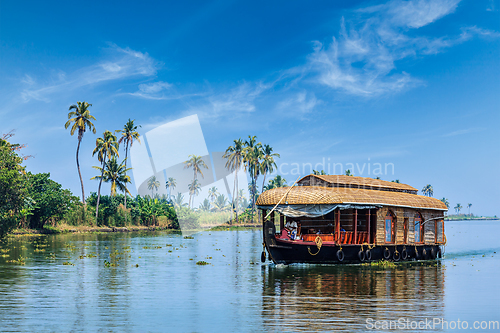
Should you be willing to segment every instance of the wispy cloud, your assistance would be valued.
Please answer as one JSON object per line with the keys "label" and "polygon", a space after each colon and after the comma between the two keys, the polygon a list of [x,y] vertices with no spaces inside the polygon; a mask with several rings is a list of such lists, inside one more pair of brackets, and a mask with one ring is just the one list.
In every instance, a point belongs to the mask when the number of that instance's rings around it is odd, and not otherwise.
{"label": "wispy cloud", "polygon": [[91,66],[85,67],[68,74],[62,71],[58,72],[45,82],[39,82],[30,75],[25,75],[21,80],[25,87],[21,94],[22,101],[27,102],[31,100],[36,100],[46,102],[51,101],[51,96],[58,93],[116,80],[125,79],[133,77],[150,77],[156,75],[157,71],[162,65],[147,54],[127,48],[121,48],[114,44],[111,44],[107,50],[109,54],[109,59],[103,60]]}
{"label": "wispy cloud", "polygon": [[475,127],[476,128],[471,128],[454,131],[446,134],[442,135],[442,137],[450,137],[454,136],[461,135],[478,132],[482,130],[483,130],[483,128],[479,128]]}
{"label": "wispy cloud", "polygon": [[208,98],[208,107],[210,110],[210,116],[214,117],[231,113],[250,113],[256,110],[255,102],[262,94],[273,86],[273,83],[266,83],[260,82],[252,83],[244,82],[226,92],[221,92],[213,95]]}
{"label": "wispy cloud", "polygon": [[329,44],[314,42],[314,51],[310,55],[306,64],[298,69],[293,69],[292,74],[300,73],[301,77],[312,76],[315,82],[335,90],[349,94],[367,97],[396,92],[422,84],[421,80],[404,71],[398,71],[397,61],[411,57],[422,57],[426,55],[439,53],[452,46],[467,41],[476,35],[481,36],[496,36],[495,32],[485,30],[475,27],[463,28],[461,34],[451,37],[447,36],[435,37],[420,36],[414,32],[410,35],[409,31],[418,29],[430,24],[455,11],[461,0],[416,0],[414,1],[391,1],[385,4],[360,9],[342,18],[338,35],[333,37]]}
{"label": "wispy cloud", "polygon": [[286,98],[278,103],[276,109],[279,111],[285,112],[288,116],[295,116],[301,118],[307,114],[313,112],[315,107],[323,101],[317,99],[314,93],[308,92],[304,90],[296,93],[292,93],[290,97]]}

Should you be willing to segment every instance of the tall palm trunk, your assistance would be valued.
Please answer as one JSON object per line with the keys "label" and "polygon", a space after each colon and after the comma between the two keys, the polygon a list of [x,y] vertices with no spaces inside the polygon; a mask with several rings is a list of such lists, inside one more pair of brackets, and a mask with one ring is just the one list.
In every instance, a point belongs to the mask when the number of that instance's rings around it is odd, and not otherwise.
{"label": "tall palm trunk", "polygon": [[[239,201],[238,188],[237,167],[235,170],[235,178],[233,188],[233,203],[235,211],[236,223],[238,223],[238,213]],[[235,190],[236,192],[236,198],[235,195]]]}
{"label": "tall palm trunk", "polygon": [[100,193],[102,182],[104,172],[106,156],[104,156],[102,164],[102,170],[101,177],[99,182],[98,191],[98,195],[96,207],[96,226],[98,222],[98,214],[100,198]]}
{"label": "tall palm trunk", "polygon": [[83,136],[83,132],[81,131],[79,131],[78,140],[78,142],[76,154],[76,159],[77,167],[81,184],[82,194],[82,202],[85,206],[86,205],[84,191],[84,186],[82,177],[79,164],[79,150],[81,141]]}
{"label": "tall palm trunk", "polygon": [[262,194],[264,190],[265,181],[266,177],[266,172],[264,172],[263,177],[264,175],[261,191]]}
{"label": "tall palm trunk", "polygon": [[[125,195],[124,202],[125,210],[127,207],[127,183],[125,183],[125,190],[126,188],[124,195]],[[127,164],[128,148],[128,140],[127,140],[126,144],[126,148],[125,165],[125,170],[128,169],[127,168]],[[125,172],[125,176],[126,175],[126,171]]]}

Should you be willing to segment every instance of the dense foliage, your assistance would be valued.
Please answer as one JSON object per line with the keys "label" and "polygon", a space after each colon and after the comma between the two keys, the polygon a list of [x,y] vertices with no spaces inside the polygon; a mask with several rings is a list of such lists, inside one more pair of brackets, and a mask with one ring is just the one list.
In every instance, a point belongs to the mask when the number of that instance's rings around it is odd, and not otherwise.
{"label": "dense foliage", "polygon": [[[132,224],[136,225],[155,226],[168,226],[172,228],[178,228],[175,211],[171,203],[165,198],[158,198],[152,199],[148,196],[145,197],[137,196],[131,200],[130,197],[127,202],[128,208],[124,207],[125,195],[117,195],[113,196],[101,195],[99,206],[98,225],[116,226],[120,227]],[[87,202],[91,208],[95,213],[95,207],[97,203],[97,193],[91,193],[87,200]]]}
{"label": "dense foliage", "polygon": [[26,196],[25,177],[24,167],[21,166],[22,158],[18,156],[15,150],[15,146],[3,139],[0,139],[0,237],[2,237],[11,230],[27,211],[23,210]]}
{"label": "dense foliage", "polygon": [[50,179],[50,173],[45,173],[33,174],[29,171],[27,175],[28,197],[30,199],[29,226],[31,228],[43,228],[47,221],[52,218],[56,221],[61,220],[66,212],[71,208],[73,208],[79,202],[79,198],[72,195],[70,191],[62,188],[62,185]]}

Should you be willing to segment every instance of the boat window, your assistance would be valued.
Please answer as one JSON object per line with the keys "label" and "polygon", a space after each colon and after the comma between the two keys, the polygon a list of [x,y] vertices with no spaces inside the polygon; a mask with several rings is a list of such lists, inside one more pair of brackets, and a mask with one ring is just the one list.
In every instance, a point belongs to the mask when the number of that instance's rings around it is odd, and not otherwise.
{"label": "boat window", "polygon": [[394,240],[394,217],[390,210],[389,212],[388,210],[386,217],[385,218],[385,242],[388,243],[392,243]]}
{"label": "boat window", "polygon": [[404,236],[403,243],[406,244],[407,244],[408,240],[408,219],[409,221],[408,217],[405,217],[404,220],[403,228],[404,230]]}
{"label": "boat window", "polygon": [[340,210],[340,231],[345,231],[350,232],[354,231],[354,209],[346,209],[344,210]]}
{"label": "boat window", "polygon": [[414,242],[416,243],[420,243],[423,241],[423,237],[422,218],[419,212],[415,214],[414,223],[414,228],[415,238]]}
{"label": "boat window", "polygon": [[436,242],[444,242],[444,220],[436,220]]}

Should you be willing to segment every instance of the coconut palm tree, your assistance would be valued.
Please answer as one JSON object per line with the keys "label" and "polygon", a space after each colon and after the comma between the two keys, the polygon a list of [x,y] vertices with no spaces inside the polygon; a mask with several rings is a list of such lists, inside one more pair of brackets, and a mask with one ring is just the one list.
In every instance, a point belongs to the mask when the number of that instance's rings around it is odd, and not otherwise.
{"label": "coconut palm tree", "polygon": [[263,154],[263,158],[261,164],[260,163],[261,170],[260,170],[264,178],[263,179],[262,188],[264,188],[266,176],[267,173],[271,173],[274,172],[274,168],[277,168],[277,166],[274,159],[275,157],[280,158],[280,155],[277,153],[273,153],[273,148],[269,145],[265,144],[262,150]]}
{"label": "coconut palm tree", "polygon": [[469,216],[471,216],[470,209],[470,208],[472,205],[472,203],[468,203],[467,206],[469,210]]}
{"label": "coconut palm tree", "polygon": [[169,192],[169,199],[171,199],[171,190],[175,188],[177,184],[175,179],[173,177],[169,177],[165,184],[166,188]]}
{"label": "coconut palm tree", "polygon": [[210,211],[211,207],[211,206],[210,202],[206,197],[203,202],[199,205],[199,209],[202,211]]}
{"label": "coconut palm tree", "polygon": [[96,147],[93,151],[93,157],[96,153],[98,158],[102,165],[101,172],[98,189],[98,195],[96,207],[96,224],[97,222],[98,215],[100,196],[100,191],[102,183],[103,178],[103,174],[105,169],[106,160],[114,156],[119,156],[118,150],[119,146],[115,135],[111,131],[106,130],[103,134],[103,138],[97,138],[96,143]]}
{"label": "coconut palm tree", "polygon": [[232,203],[235,208],[235,212],[236,222],[238,222],[238,196],[236,195],[238,192],[238,177],[237,173],[243,164],[245,149],[243,141],[240,139],[234,141],[234,146],[229,146],[222,157],[227,159],[225,166],[228,170],[235,173],[233,185],[233,196],[232,194],[233,201]]}
{"label": "coconut palm tree", "polygon": [[268,184],[265,188],[265,190],[269,190],[275,188],[281,187],[285,187],[287,182],[286,179],[282,178],[282,176],[280,175],[276,175],[275,178],[270,180]]}
{"label": "coconut palm tree", "polygon": [[106,162],[104,172],[101,167],[94,166],[92,167],[100,171],[101,171],[102,176],[95,176],[90,179],[101,179],[107,183],[111,183],[111,196],[116,196],[116,189],[120,190],[120,191],[131,195],[126,186],[126,184],[131,182],[130,177],[125,173],[131,169],[126,169],[126,161],[122,161],[119,165],[116,158],[114,156]]}
{"label": "coconut palm tree", "polygon": [[345,175],[348,176],[353,176],[353,174],[350,169],[348,169],[345,171]]}
{"label": "coconut palm tree", "polygon": [[443,198],[439,200],[441,201],[445,204],[448,209],[450,208],[450,206],[449,202],[447,198],[443,197]]}
{"label": "coconut palm tree", "polygon": [[[196,178],[193,182],[188,185],[188,186],[190,197],[189,207],[191,208],[191,201],[193,197],[198,195],[200,191],[201,187],[200,183]],[[193,207],[194,205],[194,199],[193,201]]]}
{"label": "coconut palm tree", "polygon": [[460,210],[463,208],[461,204],[459,203],[457,203],[457,204],[454,208],[458,215],[459,213],[460,215]]}
{"label": "coconut palm tree", "polygon": [[422,194],[424,194],[426,196],[432,197],[433,195],[433,187],[429,184],[427,184],[422,190]]}
{"label": "coconut palm tree", "polygon": [[257,194],[257,179],[260,173],[260,161],[263,155],[262,146],[260,142],[256,143],[256,136],[249,136],[249,139],[245,141],[245,146],[244,162],[248,171],[249,171],[251,179],[251,192],[252,212],[256,211],[255,210],[255,202]]}
{"label": "coconut palm tree", "polygon": [[[203,173],[201,169],[202,168],[208,169],[208,167],[204,161],[203,160],[201,156],[193,155],[189,155],[190,158],[184,162],[185,166],[183,167],[186,169],[192,168],[194,173],[193,183],[190,184],[194,184],[197,179],[197,174],[199,173],[204,179],[204,177]],[[192,198],[192,194],[190,189],[190,198],[189,202],[191,205]]]}
{"label": "coconut palm tree", "polygon": [[157,179],[156,176],[151,176],[148,180],[147,187],[148,185],[148,190],[149,188],[152,192],[152,198],[154,198],[153,190],[154,190],[158,191],[159,185],[160,187],[160,183]]}
{"label": "coconut palm tree", "polygon": [[223,194],[219,194],[221,195],[218,195],[214,203],[214,206],[217,211],[224,211],[227,207],[228,202],[227,202],[226,198]]}
{"label": "coconut palm tree", "polygon": [[188,204],[184,203],[184,195],[183,197],[182,193],[178,192],[176,196],[174,196],[173,202],[175,207],[179,208],[184,207]]}
{"label": "coconut palm tree", "polygon": [[[134,121],[129,118],[127,123],[125,124],[123,129],[115,131],[117,133],[121,133],[121,136],[117,143],[121,144],[123,142],[125,146],[125,169],[126,171],[131,170],[126,168],[126,165],[128,157],[128,151],[130,147],[132,147],[134,140],[138,141],[140,144],[140,134],[136,131],[139,126],[134,125]],[[130,191],[125,191],[125,198],[124,203],[125,209],[127,206],[127,194]],[[125,185],[126,188],[126,182]]]}
{"label": "coconut palm tree", "polygon": [[217,189],[214,185],[213,187],[209,188],[208,193],[208,198],[209,198],[211,203],[213,203],[219,194]]}
{"label": "coconut palm tree", "polygon": [[313,174],[316,175],[326,175],[326,172],[325,174],[324,170],[319,171],[313,170]]}
{"label": "coconut palm tree", "polygon": [[82,202],[85,206],[85,201],[84,186],[79,164],[79,151],[81,142],[84,134],[87,128],[95,134],[96,130],[94,125],[90,120],[96,120],[94,116],[90,115],[88,108],[93,105],[86,102],[82,102],[78,101],[76,105],[74,104],[69,107],[68,119],[65,125],[65,130],[73,123],[71,127],[70,134],[71,136],[74,135],[75,131],[78,130],[78,143],[76,153],[76,162],[79,176],[81,184],[82,194]]}

